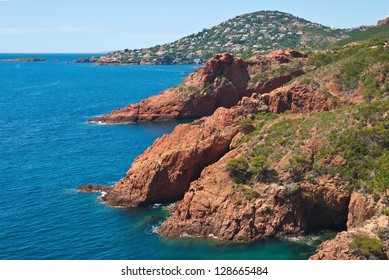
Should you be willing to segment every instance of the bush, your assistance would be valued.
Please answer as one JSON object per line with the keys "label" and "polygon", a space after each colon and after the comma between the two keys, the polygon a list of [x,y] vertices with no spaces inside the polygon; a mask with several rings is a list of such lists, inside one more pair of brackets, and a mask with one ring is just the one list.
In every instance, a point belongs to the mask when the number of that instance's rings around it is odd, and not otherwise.
{"label": "bush", "polygon": [[259,196],[258,192],[250,188],[244,188],[242,191],[242,192],[247,199],[250,200],[254,199],[259,197]]}
{"label": "bush", "polygon": [[226,167],[230,175],[236,183],[240,184],[241,183],[245,183],[250,177],[249,170],[248,172],[249,166],[249,165],[248,161],[244,158],[240,157],[240,158],[230,160],[227,164]]}
{"label": "bush", "polygon": [[301,190],[301,186],[299,184],[295,183],[290,183],[292,184],[287,185],[285,189],[285,197],[287,197],[287,198],[292,196],[297,193]]}
{"label": "bush", "polygon": [[369,259],[385,259],[385,255],[383,251],[383,245],[381,240],[377,238],[373,237],[371,237],[368,235],[364,233],[357,233],[353,235],[353,240],[350,244],[350,248],[354,249],[358,251],[364,256]]}
{"label": "bush", "polygon": [[277,175],[275,170],[271,168],[271,164],[270,163],[265,155],[260,155],[253,157],[250,161],[250,166],[251,174],[252,178],[253,178],[258,181],[267,181],[271,180]]}
{"label": "bush", "polygon": [[255,126],[254,122],[251,118],[247,118],[239,122],[240,126],[241,133],[248,134],[254,131],[255,130]]}
{"label": "bush", "polygon": [[289,171],[293,180],[293,181],[297,182],[302,180],[303,179],[303,175],[308,171],[312,169],[312,165],[310,161],[303,156],[301,155],[293,155],[289,160]]}
{"label": "bush", "polygon": [[389,209],[387,208],[385,209],[383,209],[382,212],[383,215],[389,216]]}

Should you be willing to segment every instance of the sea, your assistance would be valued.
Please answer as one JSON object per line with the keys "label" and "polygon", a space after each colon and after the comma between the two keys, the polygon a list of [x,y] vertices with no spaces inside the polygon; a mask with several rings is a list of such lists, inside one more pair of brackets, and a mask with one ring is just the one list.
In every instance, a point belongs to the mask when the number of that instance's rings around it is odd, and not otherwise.
{"label": "sea", "polygon": [[323,232],[301,237],[265,240],[250,244],[233,244],[212,238],[188,237],[171,239],[160,236],[155,230],[169,214],[169,205],[158,205],[129,209],[110,207],[98,200],[99,193],[86,194],[75,191],[78,186],[88,183],[111,185],[124,176],[135,157],[139,155],[159,137],[166,133],[170,133],[179,122],[164,122],[111,125],[99,125],[86,122],[91,118],[139,101],[180,83],[185,76],[196,70],[194,65],[154,66],[99,66],[89,63],[71,63],[75,58],[86,57],[95,54],[0,54],[0,60],[9,58],[30,57],[45,58],[46,62],[0,62],[0,260],[153,260],[252,259],[282,260],[295,259],[307,259],[323,240],[333,237],[333,233]]}

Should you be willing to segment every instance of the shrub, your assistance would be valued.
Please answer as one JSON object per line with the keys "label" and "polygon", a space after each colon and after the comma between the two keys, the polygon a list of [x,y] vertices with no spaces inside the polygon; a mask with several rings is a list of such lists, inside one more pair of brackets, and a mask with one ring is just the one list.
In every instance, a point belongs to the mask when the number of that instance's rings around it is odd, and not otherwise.
{"label": "shrub", "polygon": [[385,258],[385,255],[383,251],[383,245],[381,240],[377,238],[373,237],[371,237],[368,235],[364,233],[355,233],[353,236],[353,240],[350,244],[349,247],[358,251],[364,256],[367,258],[372,259],[381,259]]}
{"label": "shrub", "polygon": [[255,129],[254,121],[250,118],[247,118],[239,122],[240,126],[241,133],[248,134],[254,131]]}
{"label": "shrub", "polygon": [[293,181],[297,182],[303,179],[303,175],[308,171],[312,169],[312,165],[310,161],[303,156],[301,155],[293,155],[289,160],[289,171],[293,180]]}
{"label": "shrub", "polygon": [[265,155],[260,155],[253,157],[250,161],[250,165],[251,175],[255,180],[260,181],[269,181],[275,179],[273,178],[277,176],[277,174],[275,170],[271,168],[271,164],[270,163]]}
{"label": "shrub", "polygon": [[226,165],[226,167],[230,175],[236,183],[241,184],[239,183],[244,183],[249,179],[250,175],[248,169],[249,169],[249,165],[248,161],[244,158],[240,157],[240,158],[233,159],[229,161]]}
{"label": "shrub", "polygon": [[248,200],[251,200],[259,197],[259,196],[258,192],[250,188],[244,188],[242,191],[242,192]]}
{"label": "shrub", "polygon": [[386,208],[382,210],[382,214],[388,216],[389,216],[389,209],[387,208]]}
{"label": "shrub", "polygon": [[301,190],[301,186],[299,184],[295,183],[291,183],[291,184],[286,185],[285,191],[285,195],[287,198],[292,196],[297,193]]}

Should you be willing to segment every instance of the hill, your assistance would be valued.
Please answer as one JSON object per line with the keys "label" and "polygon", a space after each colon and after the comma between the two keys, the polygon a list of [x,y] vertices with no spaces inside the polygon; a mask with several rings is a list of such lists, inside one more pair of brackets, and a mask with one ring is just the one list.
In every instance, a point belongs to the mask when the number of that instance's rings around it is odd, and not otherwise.
{"label": "hill", "polygon": [[255,54],[264,53],[281,48],[320,48],[325,47],[342,39],[348,38],[351,30],[347,29],[334,29],[294,16],[290,14],[277,11],[260,11],[239,16],[228,20],[216,26],[188,36],[174,42],[149,48],[131,50],[127,49],[118,51],[111,52],[97,59],[97,63],[104,64],[117,64],[121,63],[134,64],[175,64],[198,63],[206,61],[215,53],[229,52],[233,54],[239,54],[246,53]]}
{"label": "hill", "polygon": [[348,38],[343,39],[336,43],[336,45],[342,46],[352,42],[359,42],[366,41],[374,39],[387,40],[389,39],[389,18],[387,18],[387,19],[379,21],[377,25],[363,30],[357,29],[350,31],[349,36]]}

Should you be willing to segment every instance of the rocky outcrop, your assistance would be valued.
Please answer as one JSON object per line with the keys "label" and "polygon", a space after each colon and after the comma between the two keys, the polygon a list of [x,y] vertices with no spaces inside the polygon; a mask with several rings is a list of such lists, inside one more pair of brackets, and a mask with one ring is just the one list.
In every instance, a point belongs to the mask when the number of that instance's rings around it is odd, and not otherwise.
{"label": "rocky outcrop", "polygon": [[82,192],[88,193],[95,192],[109,192],[111,189],[112,188],[108,186],[104,186],[93,184],[86,184],[77,188],[77,191]]}
{"label": "rocky outcrop", "polygon": [[293,113],[305,113],[315,111],[317,112],[322,111],[327,111],[335,109],[337,105],[335,101],[331,95],[325,94],[319,90],[310,86],[303,85],[299,81],[289,86],[281,88],[270,93],[260,96],[260,98],[263,102],[269,106],[269,111],[273,112],[278,114],[289,110]]}
{"label": "rocky outcrop", "polygon": [[75,63],[94,63],[98,61],[100,57],[98,56],[91,56],[93,57],[82,58],[78,58],[72,61]]}
{"label": "rocky outcrop", "polygon": [[377,23],[377,27],[379,27],[385,25],[389,23],[389,17],[386,18],[381,20],[380,19]]}
{"label": "rocky outcrop", "polygon": [[[371,195],[366,194],[362,194],[358,192],[353,192],[350,201],[348,208],[347,227],[347,231],[339,232],[335,238],[335,239],[324,242],[318,247],[315,254],[309,259],[316,260],[365,260],[371,258],[389,258],[389,217],[381,214],[382,210],[385,206],[385,197],[376,202]],[[361,252],[353,243],[356,237],[361,234],[381,241],[383,245],[381,256],[368,255],[364,252]]]}
{"label": "rocky outcrop", "polygon": [[317,249],[316,253],[310,257],[310,260],[351,260],[349,259],[356,260],[362,260],[366,259],[355,249],[351,249],[349,245],[352,239],[348,232],[345,231],[340,233],[333,239],[325,242],[320,245]]}
{"label": "rocky outcrop", "polygon": [[[113,111],[109,114],[93,118],[92,122],[116,123],[146,121],[163,121],[182,118],[198,118],[211,115],[218,107],[230,108],[234,106],[244,97],[248,97],[255,93],[267,93],[287,83],[295,77],[304,74],[305,70],[299,63],[291,63],[306,56],[300,53],[289,49],[272,53],[267,56],[256,56],[246,61],[227,53],[215,55],[202,67],[184,79],[181,85],[168,89],[157,95],[146,99],[137,104],[131,104],[124,108]],[[272,73],[282,65],[288,65],[288,72],[279,74]],[[264,80],[256,81],[255,77],[263,73],[268,74]]]}
{"label": "rocky outcrop", "polygon": [[350,202],[349,207],[349,211],[347,222],[347,228],[349,229],[357,227],[364,223],[365,221],[370,219],[374,216],[379,214],[380,206],[376,203],[371,195],[364,195],[358,192],[353,192]]}
{"label": "rocky outcrop", "polygon": [[178,125],[170,135],[165,135],[159,139],[140,156],[136,158],[126,176],[114,185],[112,189],[104,199],[111,205],[131,207],[146,204],[177,201],[182,198],[189,187],[190,182],[197,179],[204,167],[217,161],[229,150],[230,143],[239,130],[238,122],[248,114],[266,109],[261,107],[258,100],[246,98],[244,102],[230,109],[220,108],[210,117],[204,118],[189,124]]}
{"label": "rocky outcrop", "polygon": [[[352,260],[383,259],[389,259],[389,217],[381,215],[368,220],[362,225],[356,228],[338,233],[335,239],[327,241],[318,246],[315,254],[309,258],[312,260]],[[382,245],[381,252],[377,252],[377,248],[371,252],[363,252],[357,247],[353,243],[359,234],[375,240],[380,240]],[[374,255],[375,252],[378,255]]]}
{"label": "rocky outcrop", "polygon": [[225,167],[229,160],[241,156],[242,150],[238,149],[230,152],[216,163],[204,169],[199,179],[192,183],[189,190],[181,202],[179,202],[172,217],[165,221],[158,231],[162,234],[169,237],[176,237],[189,235],[194,236],[213,236],[220,239],[238,242],[251,242],[258,239],[280,236],[288,234],[302,234],[318,229],[334,229],[345,228],[347,219],[347,209],[349,201],[350,192],[337,187],[331,180],[327,180],[321,185],[313,185],[306,183],[291,191],[289,186],[278,183],[257,184],[251,187],[240,186],[233,182]]}

